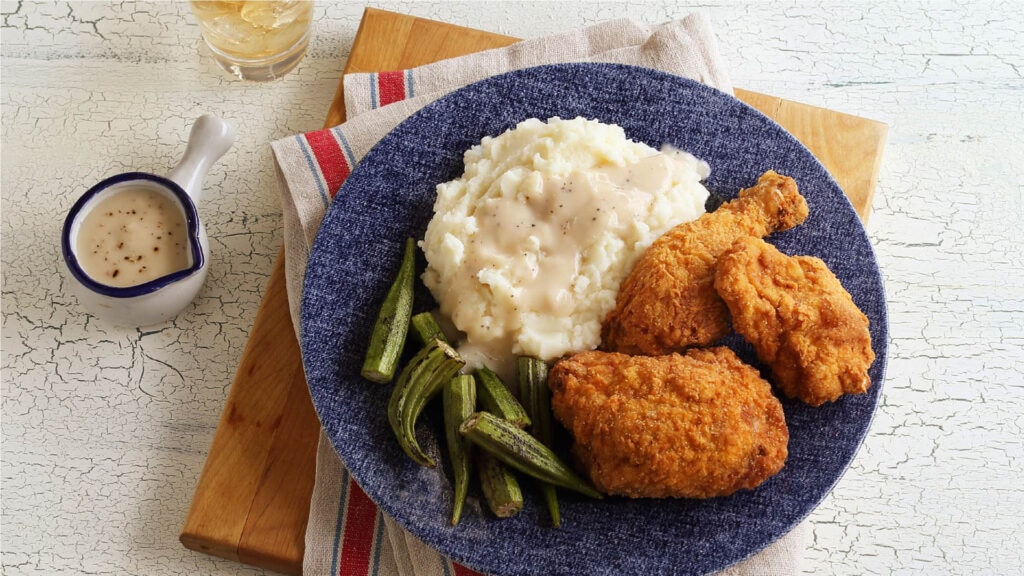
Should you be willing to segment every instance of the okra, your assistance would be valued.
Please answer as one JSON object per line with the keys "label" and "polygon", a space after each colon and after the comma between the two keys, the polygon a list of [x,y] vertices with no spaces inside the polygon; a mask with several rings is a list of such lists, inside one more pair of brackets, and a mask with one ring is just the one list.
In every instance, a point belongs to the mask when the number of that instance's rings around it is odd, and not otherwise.
{"label": "okra", "polygon": [[474,374],[478,384],[478,397],[481,408],[511,422],[521,429],[531,425],[530,417],[522,405],[516,399],[495,372],[485,366],[475,370]]}
{"label": "okra", "polygon": [[[519,388],[524,407],[532,422],[530,431],[535,438],[549,448],[553,448],[550,400],[550,392],[547,384],[548,366],[544,361],[530,357],[517,357],[516,362],[516,371]],[[560,513],[555,485],[545,482],[540,482],[540,490],[554,527],[560,527]]]}
{"label": "okra", "polygon": [[477,460],[477,467],[481,485],[481,489],[490,510],[499,518],[507,518],[518,514],[523,508],[523,496],[518,482],[514,474],[499,461],[485,451],[478,451]]}
{"label": "okra", "polygon": [[454,349],[437,339],[432,342],[437,342],[449,351],[446,360],[431,374],[414,387],[402,409],[402,417],[403,435],[408,441],[414,455],[413,459],[422,465],[433,468],[436,464],[420,448],[415,435],[415,425],[426,404],[442,390],[445,384],[458,373],[465,363]]}
{"label": "okra", "polygon": [[417,353],[403,369],[398,378],[389,400],[388,411],[388,420],[404,452],[416,462],[429,467],[434,467],[435,463],[422,451],[415,437],[415,423],[424,406],[440,389],[443,384],[458,372],[465,363],[455,350],[445,343],[435,339]]}
{"label": "okra", "polygon": [[403,258],[397,275],[391,286],[381,307],[371,334],[368,348],[361,371],[363,377],[375,382],[382,383],[390,382],[394,376],[403,350],[409,326],[413,303],[415,268],[415,240],[409,237],[406,242]]}
{"label": "okra", "polygon": [[412,358],[399,375],[391,394],[387,411],[388,421],[402,448],[407,454],[411,451],[403,435],[402,415],[404,406],[413,388],[413,382],[427,377],[436,370],[446,357],[446,351],[440,347],[439,343],[433,343],[423,348]]}
{"label": "okra", "polygon": [[465,440],[459,432],[460,424],[476,410],[476,383],[471,375],[458,375],[448,381],[444,388],[442,396],[446,441],[453,471],[454,483],[454,493],[451,523],[457,526],[468,491],[471,468],[471,444]]}
{"label": "okra", "polygon": [[410,331],[422,345],[426,345],[432,339],[436,338],[448,343],[450,343],[431,312],[423,312],[412,316],[409,327]]}
{"label": "okra", "polygon": [[507,465],[539,480],[569,489],[594,498],[601,499],[602,495],[563,463],[551,449],[545,446],[527,432],[518,428],[513,424],[489,412],[476,412],[464,421],[460,427],[460,432],[474,444],[492,455]]}

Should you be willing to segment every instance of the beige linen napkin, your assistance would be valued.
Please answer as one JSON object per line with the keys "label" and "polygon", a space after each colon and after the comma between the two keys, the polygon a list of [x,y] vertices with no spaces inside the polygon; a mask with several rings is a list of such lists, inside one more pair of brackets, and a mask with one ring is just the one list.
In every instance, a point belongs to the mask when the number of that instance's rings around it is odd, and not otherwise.
{"label": "beige linen napkin", "polygon": [[[639,65],[695,79],[731,94],[732,88],[723,66],[709,22],[701,13],[651,28],[626,20],[615,20],[580,30],[522,42],[508,47],[444,61],[409,70],[344,76],[347,122],[337,127],[279,140],[272,144],[283,185],[282,196],[285,227],[286,271],[291,314],[297,331],[302,282],[311,246],[330,200],[351,170],[378,140],[419,108],[457,88],[498,73],[543,64],[590,61]],[[410,535],[374,505],[348,474],[327,438],[322,433],[318,449],[316,480],[307,528],[304,575],[344,574],[419,576],[476,574],[471,570],[451,562]],[[806,537],[803,524],[760,553],[721,572],[725,575],[789,575],[799,573]]]}

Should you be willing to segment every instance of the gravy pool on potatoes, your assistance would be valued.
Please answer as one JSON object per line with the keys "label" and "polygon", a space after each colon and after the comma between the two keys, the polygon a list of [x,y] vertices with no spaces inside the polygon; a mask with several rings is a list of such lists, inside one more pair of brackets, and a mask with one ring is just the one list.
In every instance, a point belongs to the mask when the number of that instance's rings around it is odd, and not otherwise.
{"label": "gravy pool on potatoes", "polygon": [[190,263],[186,224],[182,210],[174,201],[158,191],[142,188],[128,188],[117,192],[100,201],[84,218],[77,238],[76,256],[83,271],[95,281],[112,287],[127,287],[142,284],[188,267]]}

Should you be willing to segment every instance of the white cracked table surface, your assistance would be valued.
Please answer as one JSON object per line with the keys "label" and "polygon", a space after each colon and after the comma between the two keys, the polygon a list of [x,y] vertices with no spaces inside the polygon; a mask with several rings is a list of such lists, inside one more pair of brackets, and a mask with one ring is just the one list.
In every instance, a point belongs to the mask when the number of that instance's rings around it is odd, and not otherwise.
{"label": "white cracked table surface", "polygon": [[[2,0],[2,17],[2,480],[2,574],[256,574],[260,570],[186,550],[176,539],[274,259],[282,242],[280,209],[268,141],[320,127],[356,31],[363,4],[320,2],[310,52],[294,73],[272,84],[241,83],[223,75],[199,50],[197,27],[186,3],[17,2]],[[804,566],[807,574],[1019,574],[1024,569],[1024,251],[1019,242],[1024,222],[1024,11],[1018,2],[722,2],[590,2],[567,8],[551,2],[382,2],[373,6],[527,38],[625,15],[653,24],[699,9],[711,15],[735,85],[886,122],[890,131],[868,230],[884,276],[891,323],[890,360],[882,404],[854,464],[811,518],[813,535]],[[211,275],[194,305],[174,321],[144,330],[110,328],[81,312],[60,273],[59,230],[67,209],[86,187],[108,175],[133,169],[163,173],[177,161],[192,120],[204,111],[222,115],[238,127],[238,144],[212,169],[201,209],[212,243]]]}

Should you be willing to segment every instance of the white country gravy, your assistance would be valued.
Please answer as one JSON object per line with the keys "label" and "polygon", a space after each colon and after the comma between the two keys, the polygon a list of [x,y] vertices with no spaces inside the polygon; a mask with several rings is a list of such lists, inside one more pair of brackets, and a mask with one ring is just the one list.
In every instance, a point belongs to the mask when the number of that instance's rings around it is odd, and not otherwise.
{"label": "white country gravy", "polygon": [[99,283],[115,287],[126,287],[138,285],[186,268],[190,265],[189,246],[185,217],[179,204],[161,192],[141,187],[120,189],[102,200],[88,212],[82,221],[78,231],[75,254],[81,268],[91,278]]}
{"label": "white country gravy", "polygon": [[[518,197],[503,196],[484,200],[477,207],[475,214],[479,231],[466,247],[464,270],[470,273],[455,278],[447,290],[458,293],[472,288],[466,284],[479,282],[473,271],[504,268],[509,279],[520,288],[512,292],[512,299],[519,305],[506,311],[505,325],[515,325],[515,314],[523,310],[544,315],[570,315],[577,302],[573,289],[574,280],[579,276],[582,256],[606,232],[621,234],[638,219],[651,200],[652,191],[667,187],[669,177],[668,156],[659,154],[625,167],[613,166],[592,169],[590,173],[574,172],[563,178],[558,176],[539,177],[535,190]],[[523,246],[532,249],[524,253]]]}
{"label": "white country gravy", "polygon": [[470,366],[487,365],[501,373],[514,355],[523,354],[549,360],[569,352],[595,348],[600,342],[600,323],[614,304],[618,288],[640,253],[671,226],[699,217],[708,194],[699,181],[707,176],[707,166],[689,154],[671,150],[661,152],[627,139],[620,127],[579,118],[572,120],[527,121],[495,138],[487,138],[465,154],[466,169],[462,178],[439,185],[433,216],[422,243],[428,264],[423,280],[441,306],[441,311],[466,336],[458,347]]}

